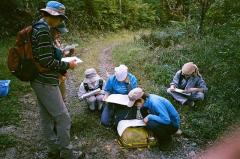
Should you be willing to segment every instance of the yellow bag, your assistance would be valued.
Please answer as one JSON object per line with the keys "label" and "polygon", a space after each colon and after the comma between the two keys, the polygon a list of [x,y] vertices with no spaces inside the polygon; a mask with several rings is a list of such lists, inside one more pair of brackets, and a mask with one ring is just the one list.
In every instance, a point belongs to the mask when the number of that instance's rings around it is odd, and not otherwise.
{"label": "yellow bag", "polygon": [[150,139],[147,129],[144,127],[129,127],[127,128],[126,128],[120,137],[119,136],[118,142],[120,145],[126,148],[141,148],[148,147],[156,145],[156,141],[152,136]]}

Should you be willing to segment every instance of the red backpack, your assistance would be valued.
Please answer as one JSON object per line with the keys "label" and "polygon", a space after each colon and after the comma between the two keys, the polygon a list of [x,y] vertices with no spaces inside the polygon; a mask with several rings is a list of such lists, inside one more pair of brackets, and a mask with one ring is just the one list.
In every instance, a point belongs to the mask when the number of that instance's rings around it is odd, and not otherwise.
{"label": "red backpack", "polygon": [[32,49],[32,39],[31,41],[33,26],[28,26],[18,32],[16,39],[16,42],[15,47],[13,47],[9,49],[7,63],[8,67],[12,74],[22,81],[30,81],[34,80],[37,76],[39,72],[46,72],[49,70],[48,69],[43,67],[37,62],[35,60],[33,56]]}

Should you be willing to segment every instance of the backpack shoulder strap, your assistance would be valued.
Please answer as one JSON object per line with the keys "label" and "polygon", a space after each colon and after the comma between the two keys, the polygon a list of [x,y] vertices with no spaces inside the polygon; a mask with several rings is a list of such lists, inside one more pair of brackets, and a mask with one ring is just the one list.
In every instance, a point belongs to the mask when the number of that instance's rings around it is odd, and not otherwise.
{"label": "backpack shoulder strap", "polygon": [[103,79],[99,79],[99,87],[102,91],[103,85]]}
{"label": "backpack shoulder strap", "polygon": [[84,87],[85,90],[88,91],[89,91],[89,87],[87,83],[83,83]]}
{"label": "backpack shoulder strap", "polygon": [[182,71],[181,70],[179,78],[178,85],[180,85],[183,79]]}

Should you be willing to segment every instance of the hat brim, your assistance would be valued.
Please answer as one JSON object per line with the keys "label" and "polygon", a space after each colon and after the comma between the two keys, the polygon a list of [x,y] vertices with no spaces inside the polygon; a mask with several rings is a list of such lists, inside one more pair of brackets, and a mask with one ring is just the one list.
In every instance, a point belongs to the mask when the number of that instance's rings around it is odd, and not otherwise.
{"label": "hat brim", "polygon": [[135,101],[133,101],[129,100],[127,107],[132,107],[134,105]]}
{"label": "hat brim", "polygon": [[98,81],[100,78],[98,75],[97,76],[90,78],[84,78],[84,83],[92,83]]}
{"label": "hat brim", "polygon": [[64,20],[68,20],[68,17],[66,15],[62,14],[61,14],[58,12],[54,10],[47,8],[42,8],[44,9],[40,9],[40,11],[50,14],[52,16],[56,16],[57,18],[57,16],[63,19]]}

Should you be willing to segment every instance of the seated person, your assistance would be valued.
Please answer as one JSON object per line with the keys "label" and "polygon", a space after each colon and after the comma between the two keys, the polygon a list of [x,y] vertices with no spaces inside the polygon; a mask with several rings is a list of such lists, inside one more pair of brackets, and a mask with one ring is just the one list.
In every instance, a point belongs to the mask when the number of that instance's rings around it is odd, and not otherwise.
{"label": "seated person", "polygon": [[168,150],[170,147],[172,139],[171,135],[176,133],[177,131],[180,127],[180,118],[178,113],[172,104],[166,99],[160,96],[153,94],[148,94],[144,92],[141,88],[135,88],[129,92],[128,96],[131,101],[135,101],[135,106],[140,107],[141,115],[142,113],[144,123],[146,124],[146,128],[152,132],[157,140],[159,145],[160,150]]}
{"label": "seated person", "polygon": [[[85,77],[79,88],[78,96],[79,98],[86,93],[93,91],[99,88],[102,89],[104,88],[105,82],[97,73],[95,69],[94,68],[90,68],[85,71]],[[103,99],[104,95],[101,91],[99,94],[96,94],[86,98],[86,101],[88,105],[90,110],[93,111],[97,110],[101,111],[102,107]]]}
{"label": "seated person", "polygon": [[[178,71],[175,75],[172,81],[172,83],[170,83],[170,88],[168,88],[167,92],[177,101],[182,105],[187,104],[191,106],[193,106],[195,105],[194,101],[201,100],[205,99],[204,98],[204,93],[206,93],[208,89],[205,82],[200,74],[198,70],[198,68],[193,62],[189,62],[185,64],[184,64],[181,70]],[[183,91],[183,93],[189,93],[189,95],[182,94],[174,91],[176,88],[184,90]]]}
{"label": "seated person", "polygon": [[[129,91],[137,87],[137,81],[136,77],[132,74],[128,72],[128,68],[124,65],[120,65],[120,66],[115,68],[115,74],[110,76],[107,81],[106,85],[104,89],[105,93],[105,95],[104,99],[105,99],[111,94],[121,94],[126,95],[130,92]],[[120,120],[127,119],[132,119],[136,118],[136,115],[137,109],[130,108],[126,106],[119,105],[110,103],[106,103],[103,110],[101,117],[101,123],[106,126],[112,126],[112,124],[116,127],[118,123]]]}

